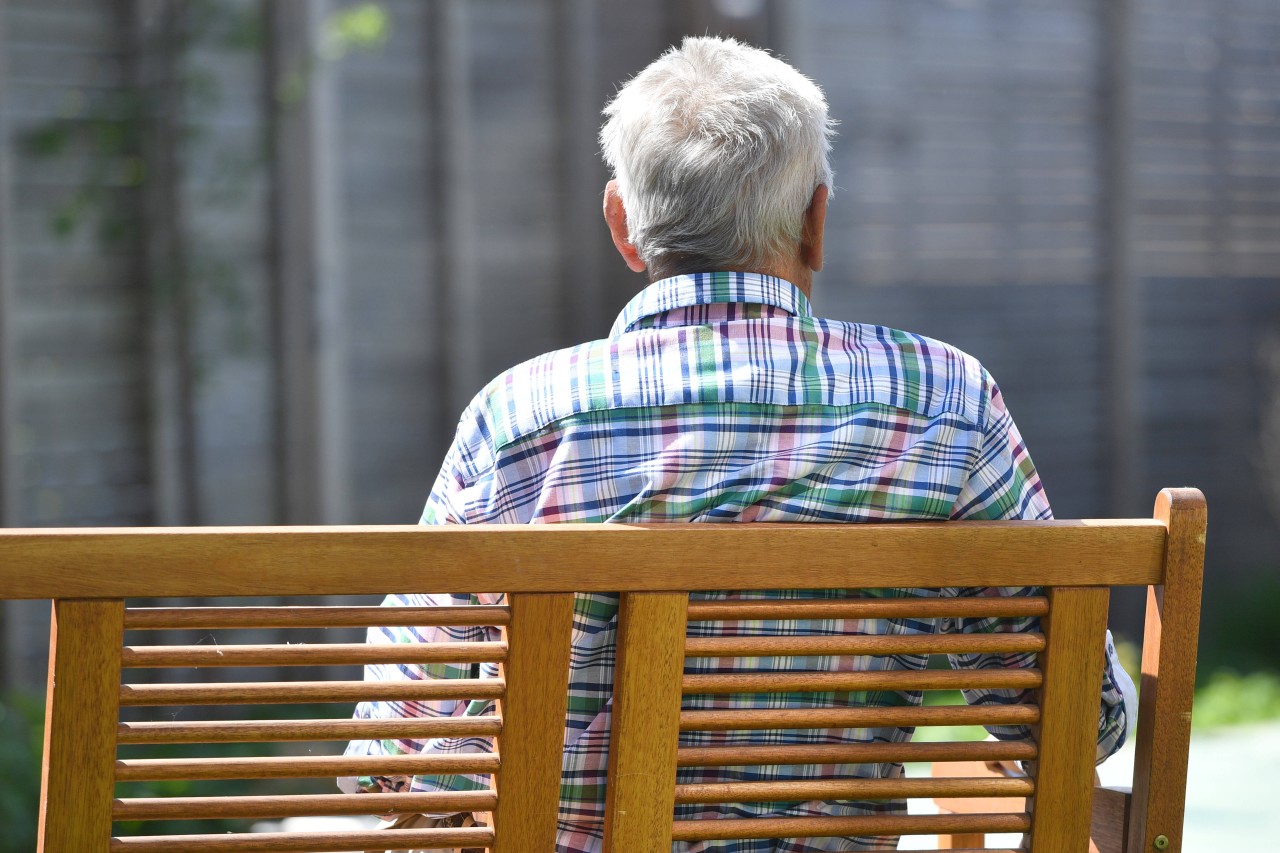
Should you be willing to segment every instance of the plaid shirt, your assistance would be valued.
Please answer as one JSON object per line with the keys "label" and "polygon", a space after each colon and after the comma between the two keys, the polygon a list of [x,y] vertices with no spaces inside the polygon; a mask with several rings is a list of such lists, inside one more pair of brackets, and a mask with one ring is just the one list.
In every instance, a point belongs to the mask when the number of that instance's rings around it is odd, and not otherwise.
{"label": "plaid shirt", "polygon": [[[848,522],[913,519],[1047,519],[1052,514],[1032,462],[992,378],[975,359],[943,343],[899,330],[813,318],[806,296],[785,280],[756,274],[714,273],[671,277],[647,287],[626,306],[608,338],[540,356],[499,375],[470,403],[424,510],[422,524],[699,521]],[[576,597],[560,814],[559,853],[593,853],[600,850],[618,597],[592,594]],[[939,630],[933,620],[691,622],[690,635],[919,634]],[[689,672],[924,668],[924,656],[690,659]],[[680,783],[902,775],[902,765],[827,765],[802,767],[681,768]],[[836,743],[910,739],[911,729],[840,729],[778,732],[698,732],[681,735],[681,744]],[[919,692],[685,697],[686,709],[921,703]],[[902,810],[904,803],[811,802],[680,806],[677,817],[853,815]],[[896,848],[893,839],[833,839],[715,842],[676,848],[761,853]],[[1099,719],[1098,760],[1114,752],[1124,740],[1126,721],[1113,652],[1107,664]],[[371,755],[489,750],[487,738],[352,742],[347,754]],[[490,712],[486,702],[364,702],[356,717],[451,716]],[[496,665],[369,665],[370,680],[496,676]],[[371,643],[493,640],[493,628],[372,628]],[[454,776],[359,780],[362,790],[460,790],[487,786],[484,777]],[[387,605],[448,605],[501,602],[501,594],[390,595]],[[943,629],[967,631],[1038,630],[1036,619],[940,620]],[[953,655],[953,666],[1033,665],[1034,655],[996,656]],[[1023,702],[1022,692],[992,690],[967,693],[970,703]],[[705,594],[713,598],[839,595],[838,591]],[[959,590],[878,590],[882,596],[948,596]],[[1022,728],[992,729],[997,738],[1025,738]],[[991,589],[988,595],[1032,595],[1036,589]]]}

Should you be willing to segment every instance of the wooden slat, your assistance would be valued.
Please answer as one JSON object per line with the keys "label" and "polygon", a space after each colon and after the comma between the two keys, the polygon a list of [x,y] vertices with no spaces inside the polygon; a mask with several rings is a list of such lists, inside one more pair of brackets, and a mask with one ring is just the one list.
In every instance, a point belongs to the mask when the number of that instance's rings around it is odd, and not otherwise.
{"label": "wooden slat", "polygon": [[1044,646],[1043,635],[1036,633],[985,633],[981,634],[827,636],[712,637],[687,639],[685,646],[685,657],[811,656],[864,655],[917,655],[961,653],[1013,653],[1040,652]]}
{"label": "wooden slat", "polygon": [[701,747],[681,747],[676,754],[678,767],[743,766],[803,764],[849,764],[899,762],[951,762],[1032,760],[1037,755],[1034,743],[1019,741],[868,743]]}
{"label": "wooden slat", "polygon": [[110,835],[110,811],[113,794],[112,763],[115,755],[116,703],[120,673],[118,650],[123,638],[123,601],[60,600],[53,604],[39,823],[37,850],[41,853],[102,850]]}
{"label": "wooden slat", "polygon": [[863,707],[806,709],[681,711],[680,731],[710,731],[775,729],[852,728],[971,725],[1032,725],[1040,720],[1039,707],[1032,705],[991,705],[985,706]]}
{"label": "wooden slat", "polygon": [[128,608],[125,613],[125,630],[273,628],[315,628],[338,627],[506,625],[509,619],[507,607],[478,605],[465,607],[352,607],[330,606],[234,607],[176,607]]}
{"label": "wooden slat", "polygon": [[563,750],[574,598],[572,594],[518,594],[509,596],[510,624],[504,629],[511,651],[502,669],[508,687],[497,708],[504,725],[498,744],[502,755],[502,772],[493,778],[500,799],[494,813],[494,826],[499,835],[493,853],[521,853],[532,850],[552,850],[555,846]]}
{"label": "wooden slat", "polygon": [[1037,798],[1032,807],[1032,843],[1035,853],[1077,853],[1088,846],[1097,735],[1098,698],[1101,692],[1109,588],[1104,587],[1050,590],[1050,615],[1044,623],[1048,646],[1042,657],[1046,680],[1041,691],[1042,718],[1038,735]]}
{"label": "wooden slat", "polygon": [[338,741],[383,738],[404,738],[461,737],[495,735],[501,730],[501,721],[494,717],[478,716],[474,717],[438,718],[236,721],[153,722],[123,723],[118,727],[117,740],[119,744],[199,743],[319,741]]}
{"label": "wooden slat", "polygon": [[231,779],[300,778],[364,775],[404,775],[458,773],[489,773],[499,768],[497,755],[482,753],[447,754],[442,753],[372,756],[293,756],[242,758],[134,759],[117,760],[115,767],[116,782]]}
{"label": "wooden slat", "polygon": [[309,643],[278,645],[199,645],[177,646],[125,646],[122,653],[122,666],[126,668],[327,665],[386,663],[466,663],[499,662],[506,658],[506,644],[493,642],[441,643],[351,644],[327,643]]}
{"label": "wooden slat", "polygon": [[1039,616],[1047,613],[1047,599],[1041,596],[1029,597],[1009,597],[974,598],[816,599],[690,601],[688,621],[834,619],[994,617]]}
{"label": "wooden slat", "polygon": [[[779,585],[778,565],[788,565],[786,584],[802,588],[1085,585],[1094,583],[1147,584],[1161,580],[1165,532],[1159,521],[1090,521],[915,523],[876,525],[594,524],[283,528],[203,528],[0,530],[0,598],[154,597],[369,594],[368,554],[378,554],[377,587],[390,591],[419,590],[427,580],[437,589],[471,589],[480,574],[493,589],[515,592],[622,592],[696,587],[702,589],[772,589]],[[858,554],[855,573],[848,555]],[[806,555],[798,566],[793,555]]]}
{"label": "wooden slat", "polygon": [[[327,853],[331,851],[360,851],[384,849],[388,841],[387,832],[374,831],[295,832],[204,835],[144,836],[110,839],[110,850],[143,853],[276,853]],[[446,849],[458,847],[491,847],[495,832],[486,826],[450,829],[404,829],[395,831],[395,842],[407,849]]]}
{"label": "wooden slat", "polygon": [[1029,820],[1025,815],[1013,814],[981,815],[854,816],[850,817],[723,819],[711,821],[675,821],[672,838],[678,841],[695,841],[764,838],[899,835],[924,835],[972,832],[991,833],[1014,833],[1027,831]]}
{"label": "wooden slat", "polygon": [[740,693],[875,691],[879,690],[902,691],[946,690],[980,688],[1033,689],[1041,684],[1041,672],[1035,669],[976,669],[972,670],[904,670],[825,672],[795,672],[685,675],[683,679],[684,694],[717,694]]}
{"label": "wooden slat", "polygon": [[1164,834],[1170,841],[1169,851],[1181,850],[1195,667],[1197,653],[1207,515],[1204,496],[1196,489],[1166,489],[1157,496],[1154,514],[1168,528],[1168,553],[1164,586],[1148,590],[1143,650],[1140,709],[1136,741],[1134,779],[1129,824],[1129,849],[1151,851],[1156,836]]}
{"label": "wooden slat", "polygon": [[498,798],[490,791],[416,793],[404,792],[381,794],[283,795],[265,796],[127,798],[113,801],[112,820],[258,819],[304,816],[380,815],[423,813],[446,813],[462,811],[488,811],[495,807]]}
{"label": "wooden slat", "polygon": [[1095,786],[1093,793],[1093,802],[1090,833],[1091,846],[1090,853],[1125,853],[1125,845],[1128,834],[1131,799],[1131,790]]}
{"label": "wooden slat", "polygon": [[954,850],[958,849],[973,850],[984,849],[985,841],[985,833],[954,833],[938,835],[939,850]]}
{"label": "wooden slat", "polygon": [[910,798],[980,797],[1027,797],[1034,792],[1034,783],[1025,778],[883,778],[687,784],[675,786],[675,800],[677,804],[751,802],[802,802],[812,800],[886,800]]}
{"label": "wooden slat", "polygon": [[[934,801],[942,813],[966,814],[1004,812],[1026,812],[1026,799],[1022,797],[999,799],[988,797],[951,798],[935,796]],[[1011,776],[1026,778],[1025,774],[985,762],[965,762],[933,763],[930,774],[935,778],[972,778],[1005,779]],[[952,839],[952,847],[965,847],[983,843],[981,838],[971,841],[961,837]]]}
{"label": "wooden slat", "polygon": [[119,687],[120,705],[130,706],[252,704],[256,703],[269,704],[438,699],[476,699],[501,697],[504,688],[501,679],[442,679],[394,682],[333,681],[329,682],[267,682],[188,684],[127,684]]}
{"label": "wooden slat", "polygon": [[615,672],[608,782],[606,792],[604,853],[624,853],[631,850],[669,850],[671,845],[671,817],[674,804],[684,642],[688,596],[682,593],[631,593],[622,595],[619,612],[617,667]]}

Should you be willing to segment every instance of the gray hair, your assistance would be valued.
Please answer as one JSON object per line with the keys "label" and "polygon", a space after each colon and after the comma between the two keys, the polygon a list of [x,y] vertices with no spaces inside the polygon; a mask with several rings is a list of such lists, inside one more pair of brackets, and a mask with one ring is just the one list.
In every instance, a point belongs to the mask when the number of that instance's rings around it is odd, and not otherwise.
{"label": "gray hair", "polygon": [[826,101],[819,87],[802,73],[764,51],[727,38],[687,37],[679,48],[671,48],[622,87],[603,112],[608,117],[599,134],[604,159],[614,173],[626,211],[630,240],[654,276],[704,270],[748,269],[795,251],[801,240],[804,214],[818,185],[833,189],[829,153],[834,123],[828,119]]}

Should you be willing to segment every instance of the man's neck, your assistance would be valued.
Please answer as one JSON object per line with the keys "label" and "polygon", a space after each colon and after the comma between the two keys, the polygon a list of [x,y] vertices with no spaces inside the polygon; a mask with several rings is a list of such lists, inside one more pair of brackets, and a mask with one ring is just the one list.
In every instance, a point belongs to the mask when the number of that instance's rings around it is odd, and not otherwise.
{"label": "man's neck", "polygon": [[802,292],[807,299],[812,299],[813,270],[797,258],[787,263],[772,263],[764,265],[757,271],[763,274],[781,278],[789,282]]}

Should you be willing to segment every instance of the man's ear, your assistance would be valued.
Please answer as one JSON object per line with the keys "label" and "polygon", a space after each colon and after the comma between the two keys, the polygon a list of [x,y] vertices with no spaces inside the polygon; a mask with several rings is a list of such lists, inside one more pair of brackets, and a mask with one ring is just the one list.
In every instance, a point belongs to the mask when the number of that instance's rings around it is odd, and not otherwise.
{"label": "man's ear", "polygon": [[635,272],[644,272],[646,265],[630,241],[625,209],[615,180],[610,180],[606,185],[604,195],[604,217],[608,226],[615,246],[629,268]]}
{"label": "man's ear", "polygon": [[801,245],[802,261],[814,272],[822,271],[823,263],[823,244],[829,191],[826,185],[819,185],[814,191],[809,208],[806,210]]}

